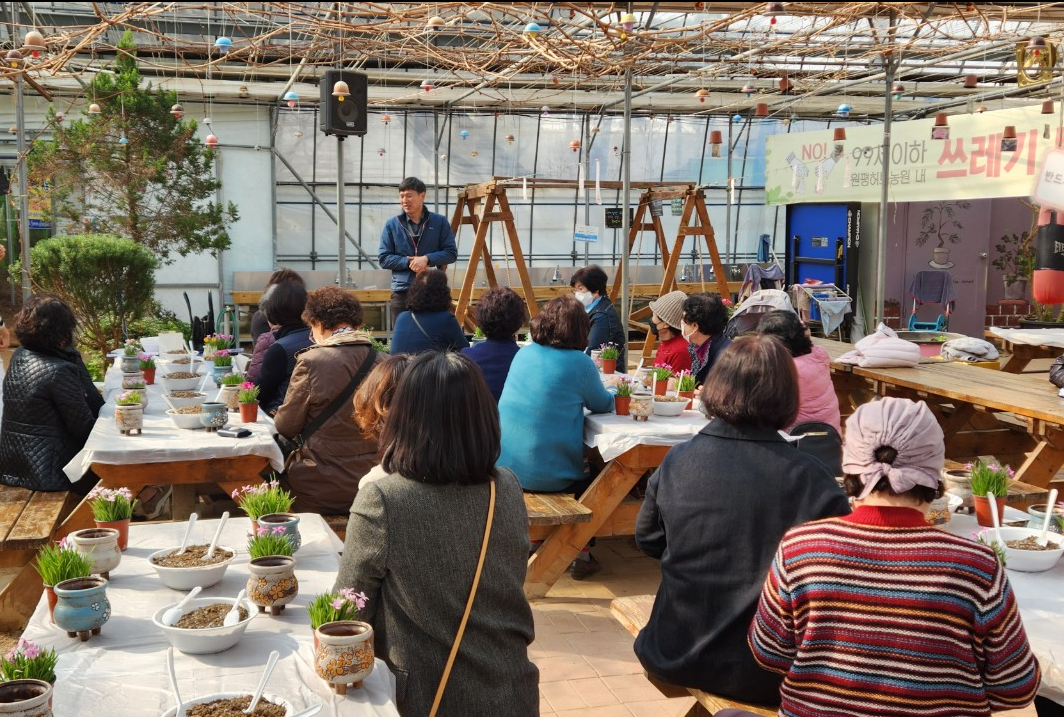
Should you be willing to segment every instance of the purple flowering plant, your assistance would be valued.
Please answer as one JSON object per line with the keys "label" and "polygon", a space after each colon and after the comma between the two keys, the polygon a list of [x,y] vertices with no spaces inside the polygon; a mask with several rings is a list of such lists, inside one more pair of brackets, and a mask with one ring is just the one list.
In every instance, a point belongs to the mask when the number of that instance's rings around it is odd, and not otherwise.
{"label": "purple flowering plant", "polygon": [[249,554],[252,559],[270,556],[291,556],[294,552],[292,543],[283,526],[276,526],[272,527],[259,525],[249,537],[247,545]]}
{"label": "purple flowering plant", "polygon": [[368,602],[368,597],[363,593],[355,591],[351,588],[342,588],[337,591],[319,595],[307,608],[311,619],[312,629],[316,629],[326,623],[340,621],[359,621],[360,614]]}
{"label": "purple flowering plant", "polygon": [[95,521],[102,522],[109,522],[130,519],[137,502],[133,496],[130,489],[126,487],[111,489],[98,486],[91,490],[87,497]]}
{"label": "purple flowering plant", "polygon": [[22,679],[36,679],[51,683],[55,682],[56,677],[54,672],[57,660],[57,655],[53,649],[44,650],[38,645],[20,637],[16,646],[0,658],[0,682],[4,682]]}
{"label": "purple flowering plant", "polygon": [[232,492],[231,496],[236,503],[252,520],[257,520],[260,516],[276,513],[286,513],[290,511],[294,499],[289,492],[281,488],[278,482],[268,481],[255,486],[247,485]]}
{"label": "purple flowering plant", "polygon": [[1007,496],[1009,483],[1015,473],[1008,465],[1002,466],[993,460],[986,462],[980,459],[972,463],[967,464],[965,468],[970,470],[972,494],[976,496],[984,496],[992,492],[996,498],[1003,498]]}

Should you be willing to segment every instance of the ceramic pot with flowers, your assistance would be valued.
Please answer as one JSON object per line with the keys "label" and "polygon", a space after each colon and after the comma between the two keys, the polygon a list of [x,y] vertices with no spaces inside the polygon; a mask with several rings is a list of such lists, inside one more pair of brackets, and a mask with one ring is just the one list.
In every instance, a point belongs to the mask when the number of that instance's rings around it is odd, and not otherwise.
{"label": "ceramic pot with flowers", "polygon": [[52,685],[42,680],[34,679],[21,679],[0,683],[0,717],[52,717],[53,713],[51,709]]}
{"label": "ceramic pot with flowers", "polygon": [[221,392],[218,398],[218,401],[225,404],[228,410],[232,412],[239,410],[239,405],[237,399],[239,390],[238,386],[222,384],[221,388]]}
{"label": "ceramic pot with flowers", "polygon": [[100,634],[101,628],[111,616],[111,606],[106,594],[107,580],[96,575],[85,578],[76,578],[64,581],[54,587],[57,598],[57,602],[53,615],[55,624],[67,633],[68,637],[77,637],[82,641],[88,640],[90,636]]}
{"label": "ceramic pot with flowers", "polygon": [[226,404],[218,402],[206,402],[201,404],[200,423],[206,428],[208,432],[213,432],[225,426],[228,421],[227,408]]}
{"label": "ceramic pot with flowers", "polygon": [[110,571],[117,567],[121,560],[121,551],[118,544],[118,530],[108,528],[91,528],[73,532],[70,537],[75,549],[93,563],[93,572],[108,580]]}
{"label": "ceramic pot with flowers", "polygon": [[260,516],[256,521],[258,526],[271,529],[283,528],[283,535],[288,538],[292,546],[293,553],[301,547],[301,536],[299,530],[299,519],[298,515],[290,513],[274,513]]}
{"label": "ceramic pot with flowers", "polygon": [[121,369],[123,373],[130,374],[140,372],[140,360],[138,355],[134,354],[135,355],[123,355],[121,358]]}
{"label": "ceramic pot with flowers", "polygon": [[238,403],[242,423],[256,423],[258,416],[259,405],[257,401],[250,403]]}
{"label": "ceramic pot with flowers", "polygon": [[250,576],[246,585],[247,597],[258,607],[260,612],[268,612],[273,615],[279,615],[283,610],[285,605],[292,601],[298,594],[298,582],[294,573],[295,558],[288,556],[268,556],[252,559],[248,565]]}
{"label": "ceramic pot with flowers", "polygon": [[339,694],[345,694],[349,685],[359,688],[364,680],[371,674],[374,666],[374,656],[373,627],[366,622],[347,620],[322,624],[315,631],[315,645],[314,666],[316,674],[324,680]]}
{"label": "ceramic pot with flowers", "polygon": [[141,434],[143,429],[143,406],[139,403],[134,404],[122,405],[117,405],[115,409],[115,419],[117,428],[122,435],[126,435]]}

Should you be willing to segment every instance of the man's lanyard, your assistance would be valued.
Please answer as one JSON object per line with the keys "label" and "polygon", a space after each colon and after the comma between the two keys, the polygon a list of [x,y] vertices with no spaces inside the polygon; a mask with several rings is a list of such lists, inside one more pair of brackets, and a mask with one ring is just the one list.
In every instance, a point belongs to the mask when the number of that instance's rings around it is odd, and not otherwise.
{"label": "man's lanyard", "polygon": [[423,235],[428,223],[428,214],[426,211],[424,219],[416,224],[417,232],[415,233],[412,229],[408,218],[404,213],[404,218],[403,225],[414,249],[414,255],[417,256],[419,249],[419,242]]}

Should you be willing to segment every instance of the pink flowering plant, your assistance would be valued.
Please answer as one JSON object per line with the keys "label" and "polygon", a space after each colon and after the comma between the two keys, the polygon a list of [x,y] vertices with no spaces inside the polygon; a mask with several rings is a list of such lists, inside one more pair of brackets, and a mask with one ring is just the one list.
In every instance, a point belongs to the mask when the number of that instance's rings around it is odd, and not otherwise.
{"label": "pink flowering plant", "polygon": [[217,350],[212,356],[211,359],[215,367],[216,366],[232,366],[232,357],[227,349]]}
{"label": "pink flowering plant", "polygon": [[971,485],[973,496],[985,496],[989,493],[993,493],[996,499],[1007,497],[1009,481],[1014,475],[1014,471],[1007,465],[1003,466],[992,460],[987,463],[980,459],[965,466],[971,473]]}
{"label": "pink flowering plant", "polygon": [[243,404],[250,404],[258,402],[259,392],[259,387],[255,384],[245,380],[240,386],[238,390],[238,403]]}
{"label": "pink flowering plant", "polygon": [[674,375],[672,367],[670,365],[663,363],[656,363],[651,370],[651,374],[653,375],[657,382],[665,382]]}
{"label": "pink flowering plant", "polygon": [[137,339],[128,339],[124,342],[123,349],[124,356],[138,356],[144,351],[143,347]]}
{"label": "pink flowering plant", "polygon": [[619,347],[613,343],[605,343],[600,346],[600,358],[606,360],[615,360],[619,358]]}
{"label": "pink flowering plant", "polygon": [[142,404],[143,397],[140,391],[134,390],[127,390],[115,396],[115,403],[119,406],[130,406]]}
{"label": "pink flowering plant", "polygon": [[290,511],[294,499],[291,494],[280,487],[279,483],[268,481],[255,486],[245,486],[240,489],[234,490],[231,497],[244,512],[253,520],[257,520],[261,516],[276,513],[286,513]]}
{"label": "pink flowering plant", "polygon": [[355,621],[359,619],[361,610],[365,608],[369,598],[363,593],[356,592],[350,588],[341,588],[336,592],[321,594],[312,603],[308,605],[307,610],[311,620],[312,629],[316,629],[322,625],[330,622],[345,621]]}
{"label": "pink flowering plant", "polygon": [[87,498],[95,520],[99,522],[110,522],[130,519],[137,502],[129,488],[124,487],[116,489],[110,489],[97,486],[90,491]]}
{"label": "pink flowering plant", "polygon": [[150,355],[146,353],[140,353],[138,356],[140,363],[140,368],[143,370],[147,370],[156,368],[156,364],[154,358]]}
{"label": "pink flowering plant", "polygon": [[694,391],[696,383],[695,376],[689,371],[683,370],[677,375],[678,383],[678,388],[677,390],[686,392],[687,391]]}
{"label": "pink flowering plant", "polygon": [[252,559],[269,556],[291,556],[294,552],[291,540],[286,534],[284,526],[265,526],[259,525],[253,535],[249,533],[249,539],[247,545],[249,554]]}
{"label": "pink flowering plant", "polygon": [[57,655],[53,649],[44,650],[38,645],[20,637],[16,646],[0,659],[0,682],[4,682],[22,679],[36,679],[51,683],[55,682],[55,668],[57,661]]}

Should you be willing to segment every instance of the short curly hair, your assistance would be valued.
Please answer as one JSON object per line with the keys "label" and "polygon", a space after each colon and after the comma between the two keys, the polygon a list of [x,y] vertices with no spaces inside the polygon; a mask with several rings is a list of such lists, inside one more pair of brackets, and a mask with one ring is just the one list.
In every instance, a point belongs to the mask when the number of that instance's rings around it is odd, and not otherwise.
{"label": "short curly hair", "polygon": [[713,293],[696,293],[688,296],[683,305],[683,320],[686,324],[697,326],[700,333],[710,336],[719,336],[724,330],[728,320],[728,314],[719,294]]}
{"label": "short curly hair", "polygon": [[21,345],[34,351],[47,351],[65,348],[73,344],[74,334],[77,324],[76,318],[70,307],[56,295],[48,293],[39,293],[30,297],[15,318],[14,331]]}
{"label": "short curly hair", "polygon": [[528,314],[524,300],[514,291],[508,287],[495,287],[483,294],[476,307],[476,322],[487,338],[499,340],[510,340],[523,324]]}
{"label": "short curly hair", "polygon": [[353,419],[365,438],[374,440],[379,439],[397,386],[405,371],[414,356],[405,352],[389,356],[374,367],[359,386],[353,398]]}
{"label": "short curly hair", "polygon": [[360,302],[354,295],[338,287],[328,286],[311,291],[308,295],[302,317],[303,321],[309,325],[313,322],[320,323],[323,328],[331,330],[345,324],[355,328],[360,327],[363,321],[363,310]]}
{"label": "short curly hair", "polygon": [[451,293],[448,285],[446,272],[438,269],[428,269],[417,274],[409,290],[408,299],[408,307],[411,311],[434,312],[451,310]]}
{"label": "short curly hair", "polygon": [[590,320],[582,304],[570,295],[563,295],[550,300],[530,322],[530,332],[532,340],[538,344],[549,347],[582,351],[586,349],[590,330]]}

